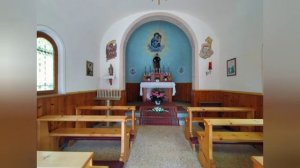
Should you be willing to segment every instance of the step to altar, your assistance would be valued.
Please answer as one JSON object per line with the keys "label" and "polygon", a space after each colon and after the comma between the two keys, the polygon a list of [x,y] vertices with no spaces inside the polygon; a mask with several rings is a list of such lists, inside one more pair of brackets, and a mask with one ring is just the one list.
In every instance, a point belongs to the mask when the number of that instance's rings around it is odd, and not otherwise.
{"label": "step to altar", "polygon": [[[177,116],[176,116],[178,120],[180,126],[186,125],[185,124],[184,119],[185,121],[185,119],[188,115],[187,110],[180,106],[177,106]],[[140,118],[141,114],[139,110],[137,110],[136,113],[136,117],[137,121],[136,119],[138,125],[142,125],[140,123]],[[126,112],[126,114],[125,112],[126,116],[131,116],[131,112]],[[129,124],[131,124],[130,121]],[[137,109],[139,109],[138,107]]]}

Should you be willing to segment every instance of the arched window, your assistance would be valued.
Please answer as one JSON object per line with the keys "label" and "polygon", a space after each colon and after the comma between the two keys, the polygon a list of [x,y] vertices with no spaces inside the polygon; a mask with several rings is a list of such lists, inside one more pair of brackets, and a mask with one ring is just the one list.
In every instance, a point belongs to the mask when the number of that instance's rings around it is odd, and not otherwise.
{"label": "arched window", "polygon": [[58,53],[57,46],[55,42],[50,36],[45,33],[41,32],[37,32],[37,93],[38,95],[47,94],[53,94],[57,93],[58,87]]}

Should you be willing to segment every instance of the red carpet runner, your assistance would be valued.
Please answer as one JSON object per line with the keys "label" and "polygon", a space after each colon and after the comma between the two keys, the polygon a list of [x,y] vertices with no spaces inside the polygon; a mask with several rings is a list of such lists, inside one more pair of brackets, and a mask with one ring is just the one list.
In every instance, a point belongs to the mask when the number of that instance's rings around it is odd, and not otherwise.
{"label": "red carpet runner", "polygon": [[178,126],[179,125],[179,121],[177,117],[177,106],[174,104],[169,102],[165,102],[159,107],[162,107],[166,111],[162,113],[156,113],[151,110],[155,107],[154,103],[150,102],[145,102],[145,103],[141,105],[139,109],[140,113],[140,122],[139,120],[140,125],[174,125]]}

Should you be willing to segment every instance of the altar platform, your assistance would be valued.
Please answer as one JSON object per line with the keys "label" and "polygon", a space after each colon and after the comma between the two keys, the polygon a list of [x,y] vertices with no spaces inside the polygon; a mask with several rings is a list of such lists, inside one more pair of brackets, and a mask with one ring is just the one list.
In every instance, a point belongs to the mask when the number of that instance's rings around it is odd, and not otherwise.
{"label": "altar platform", "polygon": [[179,125],[179,121],[177,112],[177,108],[178,108],[174,103],[168,102],[163,102],[159,107],[163,108],[165,112],[159,113],[154,112],[151,110],[155,107],[157,107],[153,102],[147,101],[148,102],[144,102],[139,108],[140,115],[139,120],[139,125],[173,125],[177,126]]}

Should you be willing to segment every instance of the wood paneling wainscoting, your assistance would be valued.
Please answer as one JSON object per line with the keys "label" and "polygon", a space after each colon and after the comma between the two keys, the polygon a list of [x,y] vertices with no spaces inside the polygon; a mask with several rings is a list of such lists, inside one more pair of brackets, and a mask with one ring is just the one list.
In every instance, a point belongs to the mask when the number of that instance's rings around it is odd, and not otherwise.
{"label": "wood paneling wainscoting", "polygon": [[[192,84],[193,83],[176,83],[176,93],[172,100],[176,101],[191,102]],[[129,102],[133,102],[142,101],[142,96],[140,96],[140,83],[126,83],[126,91],[128,92],[127,95],[127,101]]]}
{"label": "wood paneling wainscoting", "polygon": [[[262,93],[242,92],[236,91],[216,90],[193,90],[192,93],[192,98],[191,105],[194,106],[199,106],[199,102],[221,102],[225,106],[246,107],[250,107],[255,109],[255,112],[254,117],[260,119],[264,118],[263,117],[263,95]],[[227,117],[230,117],[230,114],[226,114]],[[256,128],[256,130],[261,130],[261,128]],[[237,117],[245,117],[243,116],[234,116]]]}
{"label": "wood paneling wainscoting", "polygon": [[138,102],[142,101],[142,96],[140,96],[140,83],[126,83],[127,98],[127,102]]}
{"label": "wood paneling wainscoting", "polygon": [[202,102],[206,101],[207,102],[222,102],[223,104],[223,91],[215,90],[193,90],[191,96],[191,106],[197,107],[198,105],[199,107],[199,103]]}
{"label": "wood paneling wainscoting", "polygon": [[191,102],[192,90],[192,83],[176,83],[176,93],[173,99],[174,101]]}
{"label": "wood paneling wainscoting", "polygon": [[52,115],[56,114],[61,115],[74,115],[75,113],[75,107],[85,105],[96,105],[97,102],[95,100],[96,94],[97,96],[96,91],[88,91],[84,92],[72,93],[43,96],[38,96],[37,101],[37,117],[39,117],[45,115]]}
{"label": "wood paneling wainscoting", "polygon": [[[88,91],[84,92],[71,93],[63,94],[50,95],[42,96],[38,96],[37,101],[37,117],[39,117],[45,115],[75,115],[75,107],[85,105],[96,105],[97,102],[94,100],[96,96],[96,91]],[[49,128],[50,126],[50,130],[52,130],[61,127],[73,127],[75,123],[67,122],[51,122]]]}
{"label": "wood paneling wainscoting", "polygon": [[[42,96],[38,96],[37,101],[37,117],[39,117],[45,115],[75,115],[75,107],[81,106],[92,105],[105,105],[105,101],[101,101],[95,100],[97,93],[96,91],[86,91],[82,92],[78,92],[63,94],[52,95]],[[121,96],[121,100],[117,101],[112,101],[113,106],[114,105],[126,105],[126,91],[122,90]],[[63,126],[64,122],[54,122],[50,124],[50,129],[55,129],[59,127]],[[119,112],[117,111],[113,113],[116,114],[123,115],[124,112]],[[74,123],[69,123],[68,121],[69,126],[73,126]],[[95,114],[95,112],[94,112],[90,114]]]}

